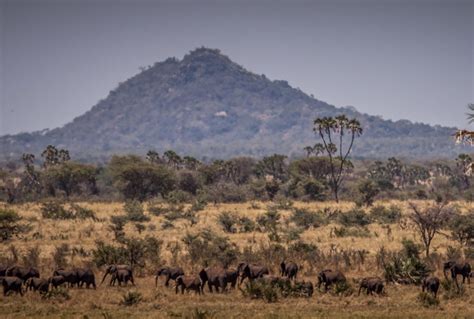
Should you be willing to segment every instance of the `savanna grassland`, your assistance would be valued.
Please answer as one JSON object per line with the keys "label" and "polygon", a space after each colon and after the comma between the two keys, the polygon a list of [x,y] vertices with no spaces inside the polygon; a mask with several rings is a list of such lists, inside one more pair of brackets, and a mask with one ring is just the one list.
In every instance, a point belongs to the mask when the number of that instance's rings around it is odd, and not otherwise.
{"label": "savanna grassland", "polygon": [[[42,298],[38,293],[28,292],[22,297],[16,295],[0,296],[0,312],[4,318],[130,318],[327,318],[474,318],[474,283],[462,285],[462,294],[456,294],[441,287],[437,305],[429,305],[419,299],[421,289],[419,285],[386,283],[386,296],[357,296],[358,280],[363,277],[376,275],[385,278],[385,271],[380,261],[382,252],[395,252],[403,250],[402,240],[420,244],[418,233],[406,218],[411,211],[407,201],[384,201],[375,203],[375,207],[398,211],[402,214],[392,220],[378,219],[371,209],[361,209],[371,220],[355,226],[341,215],[354,213],[355,204],[348,202],[296,202],[292,203],[252,202],[233,204],[208,204],[198,208],[188,205],[180,206],[163,203],[147,203],[139,222],[126,221],[121,231],[111,220],[111,216],[127,216],[123,203],[100,203],[82,202],[77,205],[93,212],[94,218],[73,218],[64,220],[45,218],[40,204],[17,204],[8,206],[17,212],[28,226],[27,231],[0,244],[1,263],[20,264],[34,263],[43,277],[49,277],[56,267],[93,267],[98,285],[97,289],[64,288],[57,294]],[[278,275],[279,264],[284,258],[293,260],[302,266],[297,279],[317,283],[317,273],[324,268],[339,269],[345,274],[351,287],[343,293],[315,291],[311,298],[281,297],[273,302],[248,297],[239,288],[223,294],[210,294],[206,287],[204,295],[198,296],[193,293],[175,294],[173,284],[165,288],[161,277],[156,288],[154,274],[159,265],[179,265],[188,273],[198,273],[204,264],[227,263],[234,268],[239,261],[245,260],[267,264],[272,274]],[[107,280],[101,285],[105,257],[97,253],[100,242],[117,247],[123,245],[119,238],[156,239],[158,256],[143,256],[135,267],[136,287],[110,287]],[[424,251],[420,246],[419,256],[439,278],[444,280],[441,264],[449,258],[462,256],[460,244],[451,237],[447,229],[434,237],[429,258],[425,260]],[[463,214],[474,209],[474,203],[460,201],[449,204]],[[123,305],[123,297],[130,292],[138,292],[141,299],[132,305]],[[225,257],[216,259],[208,252],[213,249],[221,249]],[[420,208],[432,204],[427,201],[412,201]],[[307,219],[294,218],[297,211]],[[231,221],[223,222],[223,212]],[[202,234],[217,238],[216,242]],[[355,222],[365,217],[358,215]],[[295,247],[307,247],[297,251]]]}

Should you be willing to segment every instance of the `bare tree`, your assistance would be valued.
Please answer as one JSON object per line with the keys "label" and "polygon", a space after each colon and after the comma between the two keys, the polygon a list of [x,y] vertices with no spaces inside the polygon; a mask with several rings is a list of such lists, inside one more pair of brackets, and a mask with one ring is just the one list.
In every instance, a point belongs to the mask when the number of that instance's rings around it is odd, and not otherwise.
{"label": "bare tree", "polygon": [[429,257],[431,244],[433,239],[447,223],[452,214],[452,210],[443,203],[439,202],[431,205],[425,208],[421,208],[413,203],[409,204],[413,212],[407,217],[410,219],[418,233],[424,246],[426,257]]}

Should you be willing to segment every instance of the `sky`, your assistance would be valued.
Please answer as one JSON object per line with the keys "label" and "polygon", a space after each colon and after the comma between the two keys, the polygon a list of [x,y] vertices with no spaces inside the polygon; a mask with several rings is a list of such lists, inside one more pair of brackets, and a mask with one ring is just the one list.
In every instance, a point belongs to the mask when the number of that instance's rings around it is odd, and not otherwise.
{"label": "sky", "polygon": [[197,47],[217,48],[234,61],[255,73],[262,74],[273,80],[284,80],[319,99],[337,106],[353,106],[362,112],[393,120],[408,119],[417,122],[469,128],[466,121],[467,103],[474,103],[474,0],[402,0],[268,1],[223,0],[219,1],[179,0],[172,1],[108,0],[0,0],[0,135],[59,127],[87,111],[120,83],[139,72],[139,67],[146,66],[173,56],[179,58]]}

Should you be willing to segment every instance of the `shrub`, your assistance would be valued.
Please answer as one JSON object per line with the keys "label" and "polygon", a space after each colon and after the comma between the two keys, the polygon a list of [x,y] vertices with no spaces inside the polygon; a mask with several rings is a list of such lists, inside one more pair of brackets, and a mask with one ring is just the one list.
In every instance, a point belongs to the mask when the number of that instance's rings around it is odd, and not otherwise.
{"label": "shrub", "polygon": [[124,204],[124,209],[126,213],[127,220],[134,222],[146,222],[150,220],[150,218],[144,214],[144,210],[143,205],[141,202],[137,201],[129,201]]}
{"label": "shrub", "polygon": [[246,282],[244,288],[239,288],[244,296],[253,299],[262,299],[267,302],[270,303],[276,302],[278,299],[278,288],[271,284],[264,281],[250,281]]}
{"label": "shrub", "polygon": [[72,299],[71,298],[71,297],[68,290],[66,288],[62,287],[59,287],[55,289],[51,289],[47,292],[43,294],[42,293],[42,298],[45,299],[51,300],[52,299],[59,300],[63,300],[63,301]]}
{"label": "shrub", "polygon": [[182,240],[186,246],[189,260],[193,263],[206,266],[216,262],[217,261],[221,266],[226,267],[230,265],[233,262],[237,260],[238,250],[234,243],[233,245],[227,237],[221,237],[208,229],[204,229],[196,234],[187,233],[182,239]]}
{"label": "shrub", "polygon": [[376,184],[376,183],[370,180],[364,180],[359,183],[358,187],[359,197],[357,200],[357,202],[360,206],[364,205],[368,207],[372,205],[375,199],[375,197],[379,194],[380,190]]}
{"label": "shrub", "polygon": [[96,249],[92,251],[92,260],[94,264],[98,267],[109,264],[122,264],[127,263],[127,258],[125,249],[122,247],[114,246],[103,243],[105,242],[97,241],[96,244]]}
{"label": "shrub", "polygon": [[41,252],[39,246],[34,246],[36,247],[29,248],[27,251],[26,255],[22,256],[23,265],[27,267],[35,267],[39,265],[40,255]]}
{"label": "shrub", "polygon": [[245,232],[250,232],[254,231],[256,226],[255,222],[251,219],[247,217],[243,216],[244,217],[240,217],[239,222],[240,228],[240,232],[247,233]]}
{"label": "shrub", "polygon": [[384,276],[387,281],[407,284],[412,283],[417,284],[421,283],[422,279],[428,276],[431,271],[426,263],[420,259],[420,247],[413,242],[414,241],[404,239],[402,242],[403,248],[398,252],[389,253],[382,248],[377,254],[377,260],[379,265],[383,267],[384,271]]}
{"label": "shrub", "polygon": [[333,228],[333,232],[336,237],[371,237],[370,231],[365,227],[347,227],[341,226],[343,227],[335,227]]}
{"label": "shrub", "polygon": [[76,204],[71,204],[68,210],[61,202],[57,201],[46,201],[41,204],[40,210],[43,218],[50,219],[58,220],[77,219],[85,219],[90,218],[97,222],[97,218],[95,214],[92,210],[82,207]]}
{"label": "shrub", "polygon": [[264,228],[265,231],[275,231],[276,229],[281,216],[277,209],[273,207],[270,207],[265,214],[261,215],[257,218],[257,222],[260,226]]}
{"label": "shrub", "polygon": [[122,215],[120,215],[110,216],[111,224],[108,228],[113,231],[116,240],[121,241],[125,236],[124,227],[126,224],[128,220],[126,216]]}
{"label": "shrub", "polygon": [[426,292],[420,292],[417,297],[417,300],[425,307],[431,307],[438,306],[440,301],[431,294]]}
{"label": "shrub", "polygon": [[339,219],[338,217],[340,223],[345,226],[364,226],[368,225],[372,222],[371,221],[369,217],[365,212],[363,209],[356,208],[343,213],[339,214]]}
{"label": "shrub", "polygon": [[43,218],[50,219],[60,220],[73,219],[75,218],[74,213],[71,211],[66,210],[65,208],[60,202],[56,201],[47,201],[42,203],[40,208],[42,215]]}
{"label": "shrub", "polygon": [[389,206],[391,207],[386,208],[386,207],[382,205],[378,205],[373,207],[370,211],[370,218],[373,220],[383,224],[391,224],[399,222],[401,218],[401,209],[394,205]]}
{"label": "shrub", "polygon": [[459,288],[453,280],[448,280],[445,279],[441,280],[441,287],[443,291],[443,298],[447,300],[455,299],[460,298],[466,296],[466,290],[464,285],[460,284],[459,283]]}
{"label": "shrub", "polygon": [[327,223],[326,222],[326,221],[322,215],[315,212],[310,211],[306,209],[294,209],[292,214],[290,218],[290,221],[294,222],[297,226],[307,229],[310,227],[319,227]]}
{"label": "shrub", "polygon": [[218,217],[218,222],[222,227],[225,232],[229,233],[233,233],[236,231],[235,226],[237,224],[238,220],[237,216],[234,213],[225,211],[225,212],[220,213]]}
{"label": "shrub", "polygon": [[97,221],[98,220],[96,216],[94,211],[90,209],[86,208],[80,206],[75,204],[71,204],[71,209],[75,218],[82,219],[91,219],[95,221]]}
{"label": "shrub", "polygon": [[67,266],[67,262],[66,258],[70,251],[69,245],[67,244],[61,244],[60,246],[56,247],[54,252],[53,253],[53,260],[56,268],[63,268]]}
{"label": "shrub", "polygon": [[22,219],[15,211],[7,208],[0,208],[0,240],[5,241],[10,239],[14,236],[18,236],[20,234],[29,230],[29,227],[26,226],[19,223]]}
{"label": "shrub", "polygon": [[129,291],[123,295],[120,304],[126,306],[132,306],[137,304],[141,302],[143,298],[141,293],[140,293],[136,291]]}
{"label": "shrub", "polygon": [[346,281],[340,281],[333,285],[333,293],[339,296],[349,296],[353,294],[354,290],[352,286]]}

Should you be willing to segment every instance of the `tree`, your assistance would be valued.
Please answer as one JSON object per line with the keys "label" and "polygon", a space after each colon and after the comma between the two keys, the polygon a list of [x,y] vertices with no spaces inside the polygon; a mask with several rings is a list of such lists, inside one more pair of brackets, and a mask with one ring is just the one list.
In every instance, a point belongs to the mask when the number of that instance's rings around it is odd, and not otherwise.
{"label": "tree", "polygon": [[70,159],[69,151],[64,149],[58,149],[54,146],[52,145],[48,145],[41,155],[44,159],[43,167],[45,168],[69,161]]}
{"label": "tree", "polygon": [[380,190],[374,182],[370,180],[364,180],[359,184],[358,189],[359,192],[361,197],[360,200],[361,204],[363,204],[368,207],[372,205],[376,196],[379,194]]}
{"label": "tree", "polygon": [[181,157],[175,152],[173,150],[169,150],[164,153],[163,157],[167,164],[176,169],[179,169],[183,161]]}
{"label": "tree", "polygon": [[449,229],[450,227],[452,237],[459,242],[462,246],[474,246],[474,212],[470,212],[466,215],[456,214],[450,222]]}
{"label": "tree", "polygon": [[286,162],[287,156],[278,154],[273,154],[275,155],[265,157],[257,163],[255,170],[257,176],[263,178],[268,175],[280,181],[286,181],[287,177],[287,166]]}
{"label": "tree", "polygon": [[175,188],[176,178],[174,172],[164,166],[145,162],[139,156],[130,155],[128,156],[113,156],[109,164],[109,169],[115,185],[126,199],[133,199],[143,201],[160,194],[165,195]]}
{"label": "tree", "polygon": [[[349,119],[344,115],[340,115],[333,118],[333,117],[316,118],[314,122],[314,131],[321,138],[324,149],[329,158],[331,170],[330,181],[330,185],[337,203],[339,200],[339,191],[343,182],[345,169],[351,164],[348,158],[353,146],[356,137],[358,137],[362,134],[363,130],[359,121],[355,119]],[[344,142],[349,142],[349,144],[344,150]]]}
{"label": "tree", "polygon": [[63,162],[54,166],[50,166],[44,171],[43,178],[48,189],[52,190],[52,195],[56,194],[56,190],[63,191],[66,197],[70,196],[74,193],[81,194],[83,190],[87,190],[92,194],[96,194],[98,191],[96,184],[96,177],[97,171],[94,166],[71,162]]}
{"label": "tree", "polygon": [[409,204],[413,212],[408,217],[412,222],[416,231],[420,237],[425,249],[426,257],[429,257],[431,244],[433,239],[447,223],[447,222],[452,215],[452,210],[447,207],[445,203],[438,202],[422,209],[413,203]]}

